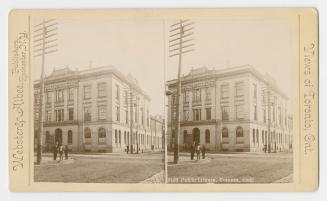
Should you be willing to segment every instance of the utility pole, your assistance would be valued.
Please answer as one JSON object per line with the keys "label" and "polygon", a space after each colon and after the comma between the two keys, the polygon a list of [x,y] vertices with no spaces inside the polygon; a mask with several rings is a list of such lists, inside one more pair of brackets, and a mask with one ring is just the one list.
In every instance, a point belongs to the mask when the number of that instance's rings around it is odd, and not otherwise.
{"label": "utility pole", "polygon": [[180,122],[180,108],[181,102],[180,104],[181,86],[181,75],[182,59],[182,55],[189,52],[193,51],[192,47],[195,44],[191,43],[194,39],[192,37],[194,33],[193,28],[194,23],[189,20],[180,20],[179,22],[172,25],[170,25],[169,48],[169,53],[170,53],[169,57],[173,57],[178,56],[178,65],[177,84],[176,107],[176,123],[175,134],[174,157],[174,163],[177,164],[179,160],[179,154]]}
{"label": "utility pole", "polygon": [[[131,86],[128,87],[130,88],[125,88],[126,93],[125,94],[125,107],[128,112],[128,107],[130,108],[130,112],[129,117],[130,115],[130,122],[129,120],[130,126],[130,135],[128,136],[129,140],[129,149],[131,154],[133,154],[133,143],[132,145],[133,139],[133,107],[136,106],[136,95],[134,93],[134,88]],[[135,140],[137,140],[135,135],[134,141]]]}
{"label": "utility pole", "polygon": [[40,164],[42,159],[42,144],[43,122],[43,107],[44,85],[44,73],[45,59],[45,55],[58,51],[56,50],[57,44],[56,45],[57,38],[53,38],[57,35],[57,23],[54,19],[44,20],[44,18],[42,22],[34,26],[34,31],[33,35],[34,39],[34,47],[33,45],[34,53],[34,57],[41,57],[41,70],[40,85],[40,89],[38,117],[39,122],[37,136],[37,164]]}

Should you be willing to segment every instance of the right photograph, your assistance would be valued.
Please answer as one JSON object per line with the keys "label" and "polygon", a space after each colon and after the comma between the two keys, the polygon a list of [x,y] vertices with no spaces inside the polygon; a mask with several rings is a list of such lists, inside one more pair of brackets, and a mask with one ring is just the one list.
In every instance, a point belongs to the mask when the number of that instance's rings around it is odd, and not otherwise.
{"label": "right photograph", "polygon": [[177,20],[165,21],[166,54],[165,59],[165,84],[167,127],[166,132],[167,160],[167,183],[205,184],[209,183],[226,184],[249,183],[293,183],[293,116],[295,91],[293,46],[294,42],[292,25],[288,20],[278,19],[268,19],[248,20],[244,19],[224,20],[202,20],[183,19]]}

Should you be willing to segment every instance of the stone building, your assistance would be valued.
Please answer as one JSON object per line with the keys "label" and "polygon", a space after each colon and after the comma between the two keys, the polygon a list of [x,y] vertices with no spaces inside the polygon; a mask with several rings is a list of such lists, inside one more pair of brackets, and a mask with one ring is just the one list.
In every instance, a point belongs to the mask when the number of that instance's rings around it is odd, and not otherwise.
{"label": "stone building", "polygon": [[[125,76],[112,66],[106,66],[79,71],[66,68],[55,70],[45,78],[43,105],[43,121],[42,146],[44,151],[50,151],[55,143],[66,145],[73,151],[81,152],[85,151],[108,152],[123,152],[127,150],[127,146],[135,152],[140,151],[150,151],[152,146],[155,149],[163,148],[158,145],[157,135],[153,136],[154,132],[151,132],[149,106],[150,98],[139,86],[137,80],[130,75]],[[34,122],[35,133],[37,133],[39,118],[38,112],[39,104],[40,84],[38,80],[34,83]]]}
{"label": "stone building", "polygon": [[[181,128],[179,133],[181,150],[189,148],[192,143],[199,143],[211,151],[248,151],[253,152],[264,151],[271,152],[288,151],[292,149],[293,138],[292,137],[292,116],[289,115],[287,104],[288,98],[276,85],[274,80],[267,75],[263,76],[248,64],[244,66],[235,67],[219,70],[210,70],[205,67],[192,69],[188,75],[182,77],[182,92],[180,98],[180,122]],[[172,150],[174,146],[176,122],[176,95],[177,89],[176,80],[166,81],[167,88],[172,91],[172,95],[168,96],[168,126],[167,130],[168,138],[167,149]]]}

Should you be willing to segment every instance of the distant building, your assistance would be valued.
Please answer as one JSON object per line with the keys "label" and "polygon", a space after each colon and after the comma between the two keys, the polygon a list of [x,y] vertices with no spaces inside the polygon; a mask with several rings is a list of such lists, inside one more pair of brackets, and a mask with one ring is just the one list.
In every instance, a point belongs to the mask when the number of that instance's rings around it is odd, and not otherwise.
{"label": "distant building", "polygon": [[[179,134],[180,138],[180,146],[182,150],[188,148],[193,142],[205,145],[210,151],[249,151],[254,152],[268,150],[273,152],[291,150],[293,141],[292,132],[292,119],[287,110],[287,96],[279,89],[271,78],[262,75],[250,66],[247,65],[238,67],[228,68],[221,70],[210,70],[205,67],[192,69],[188,75],[182,77],[182,92],[180,100],[181,107],[180,112],[181,129]],[[176,120],[176,80],[166,81],[167,88],[173,92],[168,99],[168,126],[167,130],[168,138],[167,148],[172,150],[174,145]],[[270,100],[270,109],[268,102]]]}
{"label": "distant building", "polygon": [[[151,118],[149,108],[150,98],[140,87],[135,79],[131,75],[125,76],[116,69],[109,66],[78,71],[74,71],[67,68],[55,70],[50,75],[45,78],[43,106],[43,123],[42,146],[44,151],[50,151],[55,143],[66,145],[73,151],[119,152],[125,152],[128,145],[133,145],[134,152],[138,151],[148,151],[152,149],[161,149],[159,136],[157,131],[151,131],[150,120]],[[38,116],[40,85],[39,81],[35,81],[34,88],[34,107],[35,133],[37,133],[39,120]],[[132,121],[132,134],[131,131],[131,119]]]}

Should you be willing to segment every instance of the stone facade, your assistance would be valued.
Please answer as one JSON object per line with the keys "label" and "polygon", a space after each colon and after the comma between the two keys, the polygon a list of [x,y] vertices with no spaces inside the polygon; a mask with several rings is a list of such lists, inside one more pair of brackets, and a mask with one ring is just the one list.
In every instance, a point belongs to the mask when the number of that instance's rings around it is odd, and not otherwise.
{"label": "stone facade", "polygon": [[[292,150],[293,137],[292,134],[292,117],[287,109],[287,104],[288,98],[281,90],[277,88],[274,80],[267,75],[263,76],[248,64],[244,66],[234,67],[221,70],[210,70],[205,67],[194,69],[187,75],[182,77],[182,92],[180,98],[180,119],[181,125],[180,134],[180,145],[181,149],[187,150],[193,142],[199,143],[211,151],[248,151],[255,152],[260,151],[275,152]],[[167,148],[172,150],[174,145],[176,120],[171,118],[176,116],[176,80],[166,81],[167,88],[173,92],[168,99],[168,126],[167,130],[168,138]]]}
{"label": "stone facade", "polygon": [[[134,151],[147,151],[155,149],[162,149],[161,140],[158,140],[159,136],[156,131],[151,131],[150,121],[151,117],[149,111],[150,98],[139,86],[137,80],[130,75],[126,76],[121,73],[116,69],[110,66],[94,68],[81,71],[74,71],[67,68],[52,71],[52,74],[45,78],[43,105],[43,123],[42,146],[44,151],[50,151],[56,142],[60,144],[67,145],[72,151],[81,152],[85,151],[104,152],[123,152],[132,145]],[[35,81],[34,86],[34,122],[35,133],[37,133],[39,121],[38,116],[40,86],[39,81]]]}

